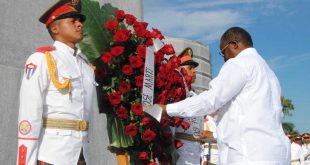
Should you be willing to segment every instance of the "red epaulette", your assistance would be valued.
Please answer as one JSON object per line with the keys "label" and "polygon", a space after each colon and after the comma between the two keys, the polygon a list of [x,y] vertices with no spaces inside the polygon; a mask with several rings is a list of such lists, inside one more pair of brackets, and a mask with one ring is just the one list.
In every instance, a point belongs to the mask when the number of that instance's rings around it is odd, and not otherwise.
{"label": "red epaulette", "polygon": [[36,52],[45,53],[47,51],[52,51],[57,49],[53,46],[43,46],[45,47],[40,47],[36,49]]}

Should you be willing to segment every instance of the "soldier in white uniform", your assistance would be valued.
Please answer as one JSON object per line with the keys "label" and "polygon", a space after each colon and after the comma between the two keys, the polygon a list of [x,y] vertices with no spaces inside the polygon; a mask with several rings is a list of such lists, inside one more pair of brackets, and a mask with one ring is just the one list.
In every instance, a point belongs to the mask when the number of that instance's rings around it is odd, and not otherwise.
{"label": "soldier in white uniform", "polygon": [[[95,90],[94,72],[86,58],[76,46],[77,43],[83,39],[83,23],[85,16],[80,13],[81,6],[78,0],[60,0],[43,14],[39,20],[45,24],[50,34],[55,41],[53,46],[42,47],[29,57],[25,65],[25,69],[20,91],[20,99],[18,125],[18,147],[17,164],[20,165],[46,165],[50,164],[57,165],[77,165],[80,157],[82,161],[84,157],[87,164],[89,164],[89,147],[88,130],[90,113],[92,108],[92,99],[94,98]],[[78,164],[86,164],[83,161]]]}
{"label": "soldier in white uniform", "polygon": [[291,145],[291,165],[304,165],[304,159],[302,147],[302,137],[300,135],[296,135],[298,136],[295,136]]}
{"label": "soldier in white uniform", "polygon": [[305,158],[304,165],[310,165],[310,134],[308,133],[304,133],[302,136],[303,140],[303,145],[302,145],[304,160]]}
{"label": "soldier in white uniform", "polygon": [[[208,165],[214,165],[218,164],[219,160],[218,153],[218,147],[216,141],[213,142],[215,143],[206,143],[202,144],[203,149],[202,154],[202,165],[206,165],[208,162]],[[217,138],[216,129],[216,112],[212,114],[206,116],[204,120],[204,133],[208,134],[209,133],[211,135],[206,135],[206,139],[215,139]],[[209,161],[207,160],[209,155]],[[210,150],[209,148],[210,146]]]}
{"label": "soldier in white uniform", "polygon": [[[194,138],[194,137],[198,137],[200,136],[200,132],[203,131],[203,116],[199,117],[184,118],[184,121],[190,123],[190,127],[186,130],[185,130],[181,128],[176,128],[175,131],[175,138],[180,140],[184,143],[182,147],[176,150],[178,151],[179,157],[177,161],[177,165],[200,165],[200,159],[201,147],[198,138]],[[183,68],[186,70],[188,77],[189,75],[192,79],[192,83],[194,83],[196,78],[196,71],[195,69],[199,64],[192,59],[193,55],[193,52],[191,48],[185,48],[180,54],[181,59],[180,70]],[[188,94],[189,97],[196,95],[191,89]]]}
{"label": "soldier in white uniform", "polygon": [[253,47],[253,43],[250,34],[240,27],[232,27],[223,34],[220,43],[220,49],[225,62],[218,75],[210,83],[209,90],[192,97],[188,98],[177,103],[169,104],[166,106],[162,105],[163,115],[188,117],[199,116],[203,116],[219,110],[218,116],[217,135],[217,140],[219,149],[220,165],[290,165],[290,144],[289,140],[285,135],[282,126],[282,121],[283,115],[281,103],[281,91],[279,82],[276,76],[264,60]]}

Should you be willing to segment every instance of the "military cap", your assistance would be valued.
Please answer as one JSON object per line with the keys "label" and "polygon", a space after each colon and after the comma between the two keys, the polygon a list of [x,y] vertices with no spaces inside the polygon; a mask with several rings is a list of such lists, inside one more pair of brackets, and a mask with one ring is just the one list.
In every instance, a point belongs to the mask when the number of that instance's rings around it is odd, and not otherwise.
{"label": "military cap", "polygon": [[180,64],[181,66],[188,65],[193,65],[191,66],[197,67],[199,64],[195,61],[192,59],[193,55],[193,51],[192,49],[188,47],[189,48],[185,48],[180,54],[179,57],[181,58],[181,62]]}
{"label": "military cap", "polygon": [[83,23],[84,20],[85,22],[86,17],[82,14],[81,13],[81,1],[79,0],[60,0],[56,3],[45,12],[39,19],[39,21],[46,25],[46,27],[56,20],[72,17],[79,17]]}

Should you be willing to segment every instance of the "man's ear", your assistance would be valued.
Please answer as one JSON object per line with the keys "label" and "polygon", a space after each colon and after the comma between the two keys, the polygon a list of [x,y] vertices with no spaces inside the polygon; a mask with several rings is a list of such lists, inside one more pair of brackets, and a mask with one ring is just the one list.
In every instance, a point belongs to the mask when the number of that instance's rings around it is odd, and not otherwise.
{"label": "man's ear", "polygon": [[52,24],[51,25],[50,29],[54,36],[58,34],[59,34],[59,27],[57,22],[55,22]]}

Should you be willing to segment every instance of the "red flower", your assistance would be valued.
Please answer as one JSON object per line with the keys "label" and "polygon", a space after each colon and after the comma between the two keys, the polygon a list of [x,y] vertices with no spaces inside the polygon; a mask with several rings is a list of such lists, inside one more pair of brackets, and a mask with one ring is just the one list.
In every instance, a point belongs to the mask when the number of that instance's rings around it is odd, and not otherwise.
{"label": "red flower", "polygon": [[116,111],[117,117],[121,118],[126,119],[128,115],[127,114],[128,112],[126,108],[121,105]]}
{"label": "red flower", "polygon": [[152,119],[148,117],[144,117],[141,122],[143,123],[143,125],[147,126],[148,125],[154,122],[153,121]]}
{"label": "red flower", "polygon": [[157,165],[156,162],[149,162],[148,165]]}
{"label": "red flower", "polygon": [[153,30],[151,33],[151,34],[153,38],[157,38],[161,40],[165,38],[164,37],[158,29],[152,28]]}
{"label": "red flower", "polygon": [[143,75],[140,75],[135,77],[136,85],[138,87],[142,87],[143,85],[143,77],[144,79]]}
{"label": "red flower", "polygon": [[153,141],[157,135],[156,134],[156,133],[149,129],[145,131],[142,136],[142,140],[145,142],[149,142],[148,143]]}
{"label": "red flower", "polygon": [[129,65],[124,65],[122,68],[122,73],[126,74],[124,75],[130,76],[133,72],[133,68]]}
{"label": "red flower", "polygon": [[127,93],[131,88],[130,82],[129,84],[127,81],[123,81],[123,82],[119,84],[119,91],[122,93]]}
{"label": "red flower", "polygon": [[153,42],[152,38],[147,38],[144,43],[146,46],[152,46],[153,44]]}
{"label": "red flower", "polygon": [[147,152],[141,152],[138,157],[140,160],[149,160],[150,159]]}
{"label": "red flower", "polygon": [[112,60],[112,54],[109,52],[104,52],[102,56],[101,55],[100,60],[104,62],[105,63],[110,63]]}
{"label": "red flower", "polygon": [[190,123],[189,123],[186,121],[182,121],[181,125],[184,130],[186,130],[190,127]]}
{"label": "red flower", "polygon": [[162,52],[158,51],[155,53],[154,52],[155,58],[155,64],[160,64],[162,61],[164,57],[164,54]]}
{"label": "red flower", "polygon": [[175,54],[175,51],[172,45],[173,44],[165,44],[167,45],[163,45],[165,46],[161,48],[160,51],[162,51],[164,54],[169,55]]}
{"label": "red flower", "polygon": [[180,126],[182,122],[182,119],[178,117],[174,117],[174,127],[176,127],[176,128]]}
{"label": "red flower", "polygon": [[117,10],[115,13],[115,15],[118,21],[120,22],[124,20],[125,16],[125,12],[122,10]]}
{"label": "red flower", "polygon": [[131,123],[125,127],[125,134],[128,136],[136,136],[138,132],[138,129],[136,125],[132,123]]}
{"label": "red flower", "polygon": [[117,30],[113,37],[113,40],[117,42],[124,42],[128,40],[130,36],[130,32],[128,33],[129,32],[123,29],[121,30]]}
{"label": "red flower", "polygon": [[121,97],[120,92],[114,92],[109,95],[109,100],[111,104],[115,106],[119,104],[121,101]]}
{"label": "red flower", "polygon": [[133,112],[137,115],[143,115],[144,114],[142,104],[140,103],[136,103],[131,106]]}
{"label": "red flower", "polygon": [[141,22],[138,21],[134,22],[133,27],[136,32],[136,28],[141,28],[146,29],[148,25],[149,24],[145,22]]}
{"label": "red flower", "polygon": [[129,59],[129,61],[132,67],[134,68],[138,68],[142,67],[144,63],[142,59],[138,56],[131,56]]}
{"label": "red flower", "polygon": [[136,20],[136,17],[130,14],[126,14],[125,16],[126,22],[128,25],[133,25]]}
{"label": "red flower", "polygon": [[111,31],[116,30],[119,24],[118,22],[113,19],[108,20],[106,23],[105,22],[103,26],[109,30]]}
{"label": "red flower", "polygon": [[135,30],[136,34],[138,37],[142,37],[142,38],[146,36],[148,31],[145,29],[141,27],[140,28],[136,28]]}
{"label": "red flower", "polygon": [[170,123],[170,118],[166,116],[163,116],[161,119],[160,123],[162,127],[165,127],[169,125]]}
{"label": "red flower", "polygon": [[166,104],[168,90],[163,90],[157,98],[157,103],[162,104]]}
{"label": "red flower", "polygon": [[177,149],[183,146],[184,143],[181,141],[177,139],[175,139],[175,145],[176,149]]}
{"label": "red flower", "polygon": [[146,47],[143,45],[138,45],[136,51],[139,57],[143,58],[144,60],[146,56]]}
{"label": "red flower", "polygon": [[122,55],[124,51],[124,47],[122,46],[116,46],[111,49],[111,53],[113,56],[117,56],[116,57],[121,55],[121,53]]}

